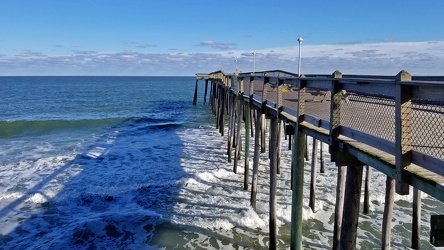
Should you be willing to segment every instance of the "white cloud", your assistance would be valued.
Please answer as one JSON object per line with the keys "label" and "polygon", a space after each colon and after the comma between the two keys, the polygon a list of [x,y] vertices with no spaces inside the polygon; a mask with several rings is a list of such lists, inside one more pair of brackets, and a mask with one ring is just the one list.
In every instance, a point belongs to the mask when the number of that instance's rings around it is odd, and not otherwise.
{"label": "white cloud", "polygon": [[[365,74],[396,75],[399,71],[404,69],[415,75],[444,75],[444,70],[441,65],[444,61],[444,41],[433,41],[431,42],[380,43],[356,43],[350,44],[316,45],[302,44],[302,72],[307,73],[331,73],[338,69],[345,74]],[[291,47],[256,50],[259,56],[256,57],[256,68],[259,70],[268,70],[277,68],[293,72],[297,72],[298,45]],[[252,61],[251,51],[236,51],[235,56],[244,57]]]}
{"label": "white cloud", "polygon": [[211,41],[204,41],[200,43],[200,46],[208,46],[215,49],[226,50],[230,50],[235,49],[235,43],[226,43]]}
{"label": "white cloud", "polygon": [[[127,51],[120,52],[74,51],[69,55],[49,55],[36,51],[28,51],[15,55],[8,55],[4,54],[0,56],[0,75],[192,75],[196,72],[210,72],[222,69],[228,72],[234,72],[236,67],[236,56],[238,69],[244,72],[253,71],[253,60],[252,51],[227,49],[234,44],[228,43],[219,43],[211,41],[205,41],[202,46],[213,46],[218,49],[227,48],[218,52],[204,53],[200,52],[188,53],[184,52],[156,53],[146,53]],[[343,74],[366,74],[395,75],[401,70],[407,70],[413,75],[444,75],[442,64],[444,60],[444,41],[397,43],[363,43],[324,45],[311,45],[306,42],[302,45],[302,63],[301,72],[307,74],[329,74],[339,69]],[[279,69],[292,72],[297,72],[298,45],[290,47],[256,50],[256,71]]]}

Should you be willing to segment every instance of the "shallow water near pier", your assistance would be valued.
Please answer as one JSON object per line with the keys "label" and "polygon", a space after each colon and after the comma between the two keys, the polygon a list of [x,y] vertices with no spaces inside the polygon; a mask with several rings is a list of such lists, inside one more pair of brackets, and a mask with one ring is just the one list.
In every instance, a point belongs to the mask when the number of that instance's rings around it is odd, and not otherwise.
{"label": "shallow water near pier", "polygon": [[[266,249],[268,245],[268,185],[269,168],[268,153],[261,155],[260,171],[256,211],[250,207],[250,191],[243,189],[243,159],[236,175],[232,170],[232,164],[227,162],[226,137],[222,137],[214,127],[215,122],[208,105],[203,105],[203,85],[199,90],[198,106],[192,106],[195,77],[0,77],[0,111],[0,209],[0,249],[58,249],[62,248],[93,249]],[[307,249],[330,249],[332,244],[336,180],[337,171],[325,151],[326,173],[318,174],[316,211],[312,212],[308,206],[310,162],[306,162],[304,201],[303,246]],[[360,249],[380,248],[381,228],[385,189],[385,176],[373,170],[370,214],[359,217],[358,245]],[[290,173],[291,152],[287,149],[288,141],[283,139],[281,166],[281,173],[278,177],[277,210],[279,231],[278,248],[285,249],[289,248],[291,208]],[[396,196],[392,234],[392,249],[406,249],[410,244],[412,207],[411,196]],[[421,249],[434,249],[428,242],[430,215],[444,210],[442,203],[423,194]]]}

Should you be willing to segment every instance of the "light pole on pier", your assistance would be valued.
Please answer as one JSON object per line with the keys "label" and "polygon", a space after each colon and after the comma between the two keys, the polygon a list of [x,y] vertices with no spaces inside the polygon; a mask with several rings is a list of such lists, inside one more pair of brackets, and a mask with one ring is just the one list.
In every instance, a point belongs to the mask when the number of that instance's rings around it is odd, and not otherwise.
{"label": "light pole on pier", "polygon": [[238,61],[238,57],[236,55],[235,59],[235,63],[236,69],[235,73],[237,74],[238,72],[238,63],[237,65]]}
{"label": "light pole on pier", "polygon": [[298,77],[300,77],[301,63],[301,46],[303,39],[304,38],[300,37],[296,40],[299,42],[299,51],[298,66]]}
{"label": "light pole on pier", "polygon": [[255,73],[255,58],[256,52],[252,52],[253,56],[253,73]]}

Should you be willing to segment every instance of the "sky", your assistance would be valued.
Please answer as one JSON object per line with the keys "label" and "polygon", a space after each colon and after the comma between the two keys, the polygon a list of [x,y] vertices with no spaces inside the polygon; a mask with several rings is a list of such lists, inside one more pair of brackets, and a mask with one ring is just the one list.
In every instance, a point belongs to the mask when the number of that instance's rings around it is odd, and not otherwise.
{"label": "sky", "polygon": [[414,75],[444,75],[444,0],[375,0],[371,1],[351,0],[326,1],[316,0],[291,0],[273,1],[255,0],[113,0],[0,0],[0,75],[191,75],[222,70],[228,73],[237,71],[247,72],[279,69],[297,73],[299,50],[298,37],[302,37],[301,52],[301,74],[329,74],[337,70],[348,74],[395,75],[403,69]]}

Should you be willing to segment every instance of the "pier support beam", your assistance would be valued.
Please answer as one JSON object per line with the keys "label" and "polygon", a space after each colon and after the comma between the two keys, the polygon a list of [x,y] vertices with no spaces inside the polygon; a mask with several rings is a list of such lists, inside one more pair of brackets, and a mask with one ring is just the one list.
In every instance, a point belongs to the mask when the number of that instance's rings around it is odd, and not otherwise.
{"label": "pier support beam", "polygon": [[218,117],[219,115],[218,121],[219,127],[219,131],[222,137],[223,135],[224,137],[224,118],[225,104],[226,94],[225,96],[226,89],[225,87],[221,87],[220,89],[219,102],[219,110]]}
{"label": "pier support beam", "polygon": [[365,214],[369,214],[370,198],[370,191],[371,173],[371,169],[367,164],[366,166],[366,174],[364,192],[364,200],[363,213]]}
{"label": "pier support beam", "polygon": [[282,120],[278,119],[277,132],[277,137],[276,154],[277,160],[276,158],[277,164],[277,174],[279,174],[281,173],[280,168],[281,150],[282,138]]}
{"label": "pier support beam", "polygon": [[303,194],[303,187],[304,167],[304,163],[305,139],[306,135],[301,132],[303,131],[299,130],[295,132],[294,141],[292,153],[292,201],[291,224],[291,249],[302,250],[302,222]]}
{"label": "pier support beam", "polygon": [[220,125],[219,121],[220,115],[220,104],[221,90],[222,88],[218,83],[217,87],[215,103],[215,107],[216,123],[216,129],[219,129],[219,125]]}
{"label": "pier support beam", "polygon": [[233,172],[236,173],[237,173],[237,169],[239,158],[240,158],[241,146],[242,141],[241,140],[241,126],[242,106],[242,102],[238,97],[237,99],[237,110],[236,115],[237,125],[235,143],[235,150],[234,161]]}
{"label": "pier support beam", "polygon": [[412,234],[412,239],[411,248],[414,249],[419,249],[420,245],[421,219],[421,191],[414,187],[413,192],[413,203]]}
{"label": "pier support beam", "polygon": [[338,166],[338,172],[336,192],[336,196],[334,224],[333,245],[332,249],[335,250],[339,249],[340,238],[342,226],[343,211],[344,201],[345,187],[346,175],[347,167],[345,166]]}
{"label": "pier support beam", "polygon": [[260,155],[260,132],[262,124],[262,120],[261,122],[262,117],[261,112],[260,110],[256,110],[255,134],[254,135],[254,149],[253,166],[252,181],[251,196],[250,203],[253,208],[256,209],[256,198],[257,192],[258,174]]}
{"label": "pier support beam", "polygon": [[248,105],[245,105],[245,143],[244,162],[244,190],[248,190],[249,172],[249,164],[250,144],[250,116],[251,118],[250,113],[251,113],[250,108],[250,104],[246,104]]}
{"label": "pier support beam", "polygon": [[211,84],[211,89],[210,94],[211,102],[210,102],[212,110],[212,112],[215,116],[216,112],[215,112],[216,110],[216,100],[217,96],[216,95],[217,89],[217,85],[215,81],[212,81]]}
{"label": "pier support beam", "polygon": [[204,100],[204,106],[206,103],[207,97],[208,83],[208,79],[205,79],[205,85]]}
{"label": "pier support beam", "polygon": [[391,178],[387,176],[386,183],[386,190],[385,201],[383,219],[382,230],[382,234],[381,249],[385,249],[386,250],[390,249],[391,230],[391,226],[394,203],[395,187],[396,180]]}
{"label": "pier support beam", "polygon": [[276,249],[277,238],[276,221],[276,201],[277,179],[277,146],[278,123],[277,118],[272,118],[270,121],[271,152],[270,165],[270,190],[269,213],[269,234],[270,239],[269,244],[269,249]]}
{"label": "pier support beam", "polygon": [[302,131],[300,125],[303,121],[305,110],[305,102],[306,82],[300,78],[298,84],[299,91],[298,94],[298,109],[297,122],[294,131],[294,143],[292,151],[292,200],[291,223],[291,241],[290,243],[291,249],[302,250],[302,226],[303,190],[304,182],[303,184],[304,170],[304,155],[306,148],[306,135]]}
{"label": "pier support beam", "polygon": [[[343,240],[343,232],[342,227],[346,232],[350,230],[350,224],[346,224],[347,227],[344,227],[344,220],[348,220],[350,216],[354,216],[351,212],[356,211],[354,212],[359,212],[359,207],[355,210],[351,211],[349,203],[345,204],[345,202],[350,202],[350,200],[359,203],[359,200],[356,201],[351,199],[357,198],[352,196],[351,196],[350,192],[357,192],[358,190],[354,190],[349,188],[349,186],[355,184],[352,179],[356,177],[356,175],[350,176],[348,168],[357,168],[354,166],[362,166],[362,162],[360,162],[353,156],[349,154],[341,152],[336,151],[332,153],[337,160],[335,163],[338,168],[338,173],[336,191],[335,221],[334,222],[333,247],[334,250],[341,249],[349,249],[347,248],[342,248]],[[346,189],[349,194],[346,198]],[[361,168],[361,181],[362,179],[362,167]],[[360,187],[359,185],[359,196],[360,194]],[[352,178],[351,182],[348,178]],[[346,186],[346,182],[348,182]],[[357,217],[356,222],[357,224]]]}
{"label": "pier support beam", "polygon": [[346,183],[343,216],[342,221],[342,226],[340,244],[339,249],[356,249],[356,243],[358,223],[360,204],[361,189],[362,183],[363,165],[348,165],[347,170]]}
{"label": "pier support beam", "polygon": [[324,144],[321,140],[320,143],[320,158],[319,156],[320,160],[320,173],[325,173],[325,163],[323,151],[323,144]]}
{"label": "pier support beam", "polygon": [[316,189],[316,174],[318,146],[318,142],[314,137],[313,139],[312,157],[311,162],[311,177],[310,188],[309,207],[313,210],[311,211],[315,212]]}
{"label": "pier support beam", "polygon": [[267,120],[264,113],[263,115],[262,113],[262,117],[261,136],[261,153],[265,153],[266,151],[266,138],[267,124]]}
{"label": "pier support beam", "polygon": [[194,91],[193,105],[196,105],[197,103],[197,99],[198,85],[198,81],[199,81],[196,77],[195,93]]}
{"label": "pier support beam", "polygon": [[232,156],[231,158],[232,152],[232,148],[234,143],[233,143],[235,131],[235,113],[236,103],[235,98],[237,97],[233,94],[229,92],[229,102],[228,100],[229,106],[229,120],[228,137],[227,146],[228,162],[231,163],[232,161]]}

